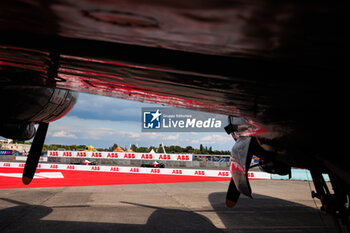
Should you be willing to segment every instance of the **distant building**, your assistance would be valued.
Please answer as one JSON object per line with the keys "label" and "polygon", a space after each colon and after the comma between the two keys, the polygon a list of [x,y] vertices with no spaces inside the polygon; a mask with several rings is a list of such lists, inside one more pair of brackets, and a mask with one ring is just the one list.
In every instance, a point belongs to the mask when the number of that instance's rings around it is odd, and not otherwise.
{"label": "distant building", "polygon": [[0,148],[3,150],[10,150],[17,151],[23,153],[29,152],[31,145],[32,144],[27,144],[13,143],[13,141],[12,139],[9,139],[5,140],[0,140]]}

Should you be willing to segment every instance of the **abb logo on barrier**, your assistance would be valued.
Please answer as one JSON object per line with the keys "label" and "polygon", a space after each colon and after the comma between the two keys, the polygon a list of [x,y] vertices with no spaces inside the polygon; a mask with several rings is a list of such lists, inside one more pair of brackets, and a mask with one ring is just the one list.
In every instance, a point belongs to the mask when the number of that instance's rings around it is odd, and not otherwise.
{"label": "abb logo on barrier", "polygon": [[41,164],[38,164],[37,167],[38,168],[40,169],[41,168]]}
{"label": "abb logo on barrier", "polygon": [[205,171],[195,171],[194,175],[195,173],[195,175],[204,176],[205,175]]}
{"label": "abb logo on barrier", "polygon": [[172,174],[182,174],[182,170],[174,170],[173,169]]}
{"label": "abb logo on barrier", "polygon": [[112,172],[119,172],[119,168],[117,167],[111,167],[110,170]]}
{"label": "abb logo on barrier", "polygon": [[153,155],[151,154],[142,154],[141,159],[153,159]]}
{"label": "abb logo on barrier", "polygon": [[87,157],[86,152],[78,152],[77,155],[77,157]]}
{"label": "abb logo on barrier", "polygon": [[21,168],[24,168],[26,166],[24,165],[26,164],[23,163],[19,164],[20,169]]}
{"label": "abb logo on barrier", "polygon": [[124,156],[124,159],[135,159],[135,154],[127,154],[127,152]]}
{"label": "abb logo on barrier", "polygon": [[118,154],[116,153],[108,153],[107,158],[118,158]]}
{"label": "abb logo on barrier", "polygon": [[231,176],[230,175],[230,173],[228,172],[220,172],[219,171],[218,176],[227,177]]}
{"label": "abb logo on barrier", "polygon": [[158,174],[160,174],[160,169],[151,169],[151,173]]}
{"label": "abb logo on barrier", "polygon": [[92,155],[92,157],[98,158],[102,158],[102,153],[100,152],[93,152]]}
{"label": "abb logo on barrier", "polygon": [[75,169],[75,166],[73,165],[67,165],[66,169],[70,169],[73,170]]}
{"label": "abb logo on barrier", "polygon": [[95,166],[91,167],[91,170],[95,171],[99,171],[100,169],[100,167],[98,166]]}
{"label": "abb logo on barrier", "polygon": [[178,155],[177,160],[179,160],[186,161],[187,159],[187,161],[190,160],[188,155]]}
{"label": "abb logo on barrier", "polygon": [[139,173],[139,168],[132,168],[131,167],[130,172]]}
{"label": "abb logo on barrier", "polygon": [[58,169],[58,165],[53,164],[49,166],[51,167],[49,168],[54,169]]}
{"label": "abb logo on barrier", "polygon": [[70,152],[63,152],[63,157],[72,157],[72,153]]}
{"label": "abb logo on barrier", "polygon": [[58,152],[50,151],[49,156],[58,156]]}
{"label": "abb logo on barrier", "polygon": [[166,155],[161,155],[159,156],[159,160],[171,160],[171,155],[167,154],[169,155],[164,154]]}
{"label": "abb logo on barrier", "polygon": [[4,163],[3,166],[6,167],[10,167],[12,165],[9,163]]}

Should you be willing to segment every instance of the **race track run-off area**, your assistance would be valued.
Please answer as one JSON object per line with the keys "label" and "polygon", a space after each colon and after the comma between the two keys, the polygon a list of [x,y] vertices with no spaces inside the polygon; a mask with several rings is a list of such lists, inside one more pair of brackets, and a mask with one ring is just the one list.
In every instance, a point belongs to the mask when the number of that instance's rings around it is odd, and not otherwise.
{"label": "race track run-off area", "polygon": [[[182,169],[174,168],[155,168],[112,166],[93,166],[65,164],[53,164],[45,163],[39,164],[33,181],[28,185],[22,184],[22,174],[25,163],[5,162],[0,162],[0,189],[15,188],[57,187],[78,186],[114,185],[140,184],[163,183],[199,182],[222,181],[226,181],[230,180],[230,172],[225,170]],[[272,179],[269,174],[261,172],[248,172],[249,179]]]}

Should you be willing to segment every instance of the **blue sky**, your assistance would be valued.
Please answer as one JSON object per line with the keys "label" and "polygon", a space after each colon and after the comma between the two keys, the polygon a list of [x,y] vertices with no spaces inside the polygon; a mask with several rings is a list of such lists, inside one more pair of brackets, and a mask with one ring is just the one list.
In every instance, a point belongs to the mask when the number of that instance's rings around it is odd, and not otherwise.
{"label": "blue sky", "polygon": [[164,107],[164,106],[101,96],[85,94],[81,93],[75,106],[71,112],[61,119],[50,124],[45,144],[83,144],[106,148],[111,146],[115,143],[123,147],[129,147],[130,143],[140,146],[157,146],[162,143],[167,146],[173,145],[186,146],[192,146],[198,149],[200,144],[219,150],[231,150],[234,142],[232,138],[224,132],[204,133],[199,132],[181,133],[161,133],[141,132],[141,107]]}

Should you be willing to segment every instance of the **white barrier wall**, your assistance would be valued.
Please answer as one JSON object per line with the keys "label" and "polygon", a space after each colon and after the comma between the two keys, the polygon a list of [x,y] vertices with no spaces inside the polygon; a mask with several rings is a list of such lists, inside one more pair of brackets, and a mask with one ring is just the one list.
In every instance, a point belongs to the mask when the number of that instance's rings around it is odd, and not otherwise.
{"label": "white barrier wall", "polygon": [[192,161],[192,154],[172,154],[150,153],[146,153],[124,152],[103,152],[83,151],[48,151],[48,155],[49,157],[84,158],[92,158],[111,159],[146,160],[159,160],[180,161]]}
{"label": "white barrier wall", "polygon": [[[84,171],[104,172],[129,173],[152,174],[177,175],[196,176],[219,177],[231,177],[230,172],[225,170],[212,170],[190,169],[185,169],[163,168],[155,168],[135,167],[113,166],[99,166],[79,165],[61,164],[57,164],[39,163],[37,169],[63,170]],[[248,179],[271,179],[271,174],[263,172],[248,172]],[[24,168],[25,163],[8,162],[0,162],[0,167],[11,168]]]}
{"label": "white barrier wall", "polygon": [[[20,161],[25,161],[27,160],[27,156],[13,156],[13,160]],[[47,162],[48,160],[48,158],[46,157],[41,157],[40,156],[39,161]]]}

